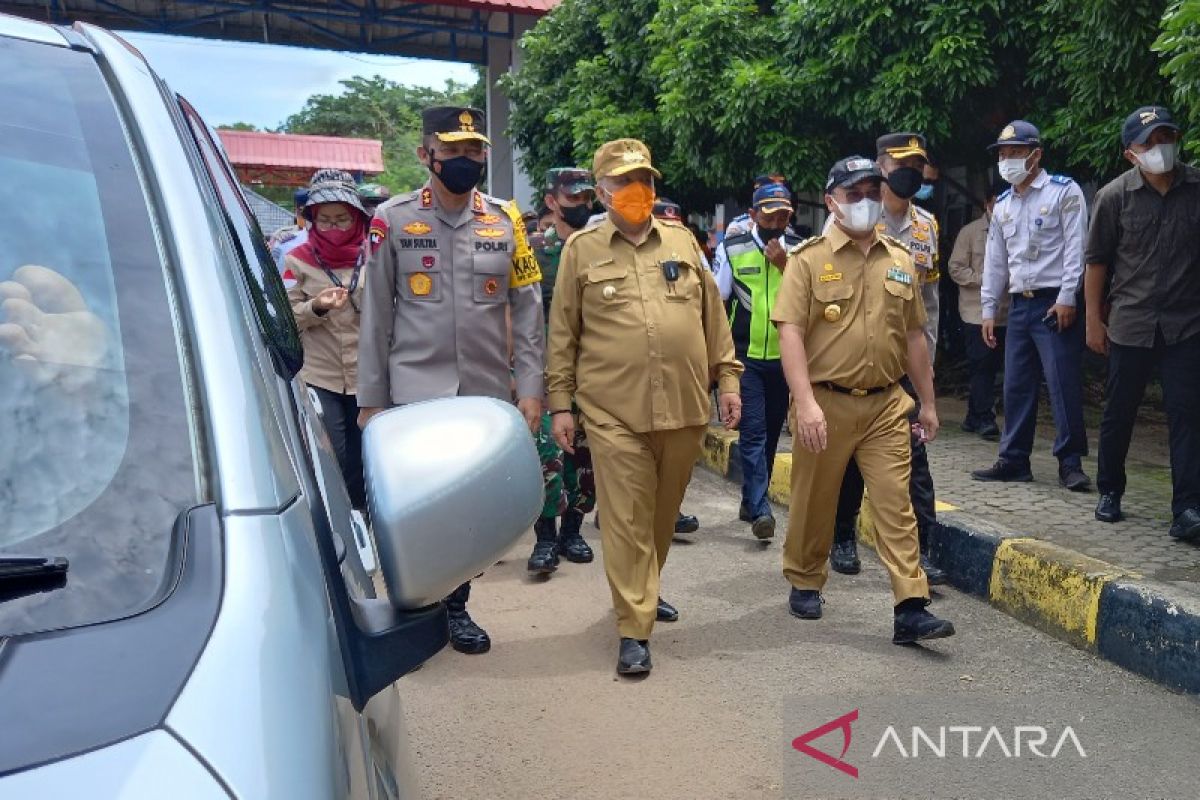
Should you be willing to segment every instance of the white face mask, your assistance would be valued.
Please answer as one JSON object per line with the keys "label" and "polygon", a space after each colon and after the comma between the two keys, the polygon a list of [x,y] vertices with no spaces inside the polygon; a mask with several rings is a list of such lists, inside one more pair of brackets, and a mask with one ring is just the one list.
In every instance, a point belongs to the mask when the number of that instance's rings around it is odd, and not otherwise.
{"label": "white face mask", "polygon": [[1157,144],[1144,152],[1134,154],[1142,170],[1150,174],[1163,174],[1171,172],[1174,168],[1177,154],[1177,144]]}
{"label": "white face mask", "polygon": [[882,211],[882,202],[865,198],[859,202],[843,204],[833,200],[842,216],[840,222],[847,229],[856,232],[865,232],[874,228],[879,221]]}
{"label": "white face mask", "polygon": [[1030,171],[1026,165],[1028,158],[1021,158],[1016,158],[1001,159],[998,163],[998,170],[1002,179],[1012,185],[1018,185],[1024,181],[1029,175]]}

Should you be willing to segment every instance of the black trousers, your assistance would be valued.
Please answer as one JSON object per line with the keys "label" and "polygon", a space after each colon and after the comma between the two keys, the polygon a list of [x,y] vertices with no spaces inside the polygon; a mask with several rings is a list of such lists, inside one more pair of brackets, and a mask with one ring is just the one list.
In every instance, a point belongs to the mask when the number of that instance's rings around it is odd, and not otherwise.
{"label": "black trousers", "polygon": [[338,393],[317,387],[310,387],[319,397],[322,419],[334,449],[353,508],[363,511],[366,507],[366,498],[362,456],[362,437],[357,421],[359,409],[355,395]]}
{"label": "black trousers", "polygon": [[1138,409],[1146,386],[1156,366],[1160,367],[1168,426],[1173,489],[1172,510],[1175,515],[1190,508],[1200,508],[1200,334],[1171,345],[1165,344],[1160,331],[1152,348],[1129,347],[1110,343],[1106,396],[1100,429],[1097,484],[1099,492],[1122,494],[1126,487],[1125,465]]}
{"label": "black trousers", "polygon": [[1003,368],[1006,327],[1000,326],[994,329],[998,345],[995,349],[989,348],[982,338],[982,326],[968,323],[963,323],[965,350],[969,366],[969,386],[968,409],[965,421],[969,424],[980,425],[996,422],[995,410],[996,400],[996,377]]}
{"label": "black trousers", "polygon": [[[927,546],[928,533],[937,522],[935,506],[935,491],[925,444],[916,437],[910,436],[911,456],[910,495],[917,521],[922,548]],[[854,538],[853,530],[863,498],[864,481],[856,461],[852,458],[847,466],[839,496],[834,540],[839,541]],[[904,389],[916,400],[916,392],[906,376],[901,382]],[[909,417],[910,422],[916,422],[920,411],[920,400]]]}

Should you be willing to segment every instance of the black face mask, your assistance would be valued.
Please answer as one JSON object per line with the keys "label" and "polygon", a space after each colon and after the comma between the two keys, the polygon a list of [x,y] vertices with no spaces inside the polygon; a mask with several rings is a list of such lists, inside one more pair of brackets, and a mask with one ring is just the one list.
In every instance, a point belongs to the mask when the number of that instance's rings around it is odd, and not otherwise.
{"label": "black face mask", "polygon": [[564,222],[573,229],[578,230],[584,227],[592,215],[592,208],[590,204],[585,203],[580,205],[570,206],[559,205],[560,213]]}
{"label": "black face mask", "polygon": [[892,192],[902,199],[908,199],[912,197],[920,190],[923,179],[923,170],[911,167],[901,167],[892,171],[887,177],[887,183]]}
{"label": "black face mask", "polygon": [[[441,181],[448,191],[457,195],[465,194],[477,186],[483,174],[486,164],[464,156],[442,160],[431,158],[430,169]],[[433,165],[440,165],[440,171],[433,171]]]}
{"label": "black face mask", "polygon": [[772,240],[779,238],[784,234],[786,229],[785,227],[777,228],[769,228],[758,226],[758,232],[759,236],[763,243],[768,243]]}

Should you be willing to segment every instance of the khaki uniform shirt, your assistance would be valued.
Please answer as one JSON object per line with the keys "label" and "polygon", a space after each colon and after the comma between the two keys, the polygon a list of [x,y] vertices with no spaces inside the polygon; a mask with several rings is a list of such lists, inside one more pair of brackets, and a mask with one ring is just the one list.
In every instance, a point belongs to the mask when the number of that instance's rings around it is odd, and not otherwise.
{"label": "khaki uniform shirt", "polygon": [[[332,309],[319,316],[312,306],[313,299],[322,291],[335,286],[324,271],[289,254],[284,261],[285,268],[296,281],[288,290],[289,301],[301,334],[304,353],[304,362],[300,375],[307,384],[340,394],[356,394],[360,314],[348,302],[342,309]],[[366,270],[364,264],[358,286],[352,296],[353,302],[361,307]],[[346,269],[334,271],[344,285],[348,287],[354,270]]]}
{"label": "khaki uniform shirt", "polygon": [[[985,253],[990,222],[990,217],[984,216],[969,223],[961,229],[956,240],[948,266],[948,272],[959,288],[959,311],[963,322],[978,326],[982,324],[981,292]],[[1010,299],[1007,294],[1001,298],[995,320],[996,326],[1005,326]]]}
{"label": "khaki uniform shirt", "polygon": [[544,322],[536,261],[529,249],[516,206],[477,192],[461,212],[439,208],[429,184],[421,189],[392,199],[378,208],[369,233],[371,252],[365,270],[369,277],[363,297],[359,361],[359,407],[383,407],[457,395],[488,396],[511,401],[506,309],[511,309],[513,353],[518,398],[541,398],[543,391]]}
{"label": "khaki uniform shirt", "polygon": [[[570,409],[573,395],[585,417],[600,424],[619,424],[639,433],[707,424],[712,410],[708,393],[711,383],[717,381],[721,393],[739,391],[742,366],[737,360],[719,294],[711,273],[703,269],[700,252],[691,231],[676,223],[653,218],[647,240],[636,246],[622,236],[608,219],[573,235],[564,245],[554,291],[549,334],[549,404],[552,411]],[[678,260],[680,277],[671,284],[665,279],[662,262]]]}
{"label": "khaki uniform shirt", "polygon": [[829,382],[851,389],[869,389],[894,384],[908,371],[907,332],[924,328],[926,321],[924,306],[917,292],[921,279],[903,242],[881,235],[866,254],[836,225],[827,234],[809,239],[790,251],[782,285],[772,312],[773,322],[795,324],[801,329],[807,354],[810,380],[814,385]]}

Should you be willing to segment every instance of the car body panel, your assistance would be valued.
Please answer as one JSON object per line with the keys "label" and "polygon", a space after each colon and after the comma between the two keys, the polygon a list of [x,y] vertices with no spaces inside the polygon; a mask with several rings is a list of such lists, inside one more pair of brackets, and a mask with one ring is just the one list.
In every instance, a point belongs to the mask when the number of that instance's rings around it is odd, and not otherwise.
{"label": "car body panel", "polygon": [[228,800],[230,796],[212,774],[167,731],[155,730],[113,745],[17,774],[0,781],[0,800],[31,800],[35,798],[104,798],[114,800],[135,800],[168,796],[173,800]]}

